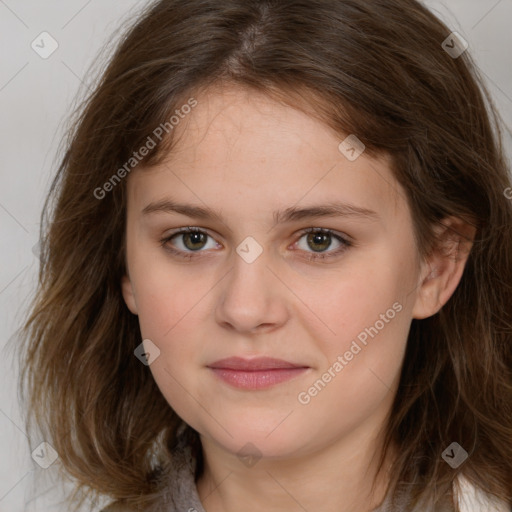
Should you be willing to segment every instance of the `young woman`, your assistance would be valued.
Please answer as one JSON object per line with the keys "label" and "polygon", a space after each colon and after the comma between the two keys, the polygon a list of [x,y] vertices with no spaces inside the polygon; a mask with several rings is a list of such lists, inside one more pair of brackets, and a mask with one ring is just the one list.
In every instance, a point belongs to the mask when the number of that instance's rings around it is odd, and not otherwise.
{"label": "young woman", "polygon": [[113,498],[112,510],[227,512],[269,510],[338,512],[385,511],[509,511],[512,504],[512,222],[511,182],[502,149],[499,120],[462,40],[419,3],[411,0],[256,0],[166,0],[150,4],[127,33],[77,119],[45,209],[39,289],[25,326],[24,381],[31,424],[40,429],[81,492],[70,497],[70,507],[78,508],[80,497],[102,495]]}

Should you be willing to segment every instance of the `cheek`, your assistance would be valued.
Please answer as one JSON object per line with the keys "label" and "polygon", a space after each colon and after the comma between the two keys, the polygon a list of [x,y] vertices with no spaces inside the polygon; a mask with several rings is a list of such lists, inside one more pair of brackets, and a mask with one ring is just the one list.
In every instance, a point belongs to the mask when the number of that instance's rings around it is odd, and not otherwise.
{"label": "cheek", "polygon": [[158,339],[163,343],[167,343],[167,339],[173,338],[176,331],[186,329],[190,322],[190,319],[201,300],[213,286],[215,282],[209,283],[206,276],[200,279],[191,279],[179,274],[179,268],[172,268],[164,265],[160,265],[137,276],[137,300],[139,321],[143,337]]}
{"label": "cheek", "polygon": [[[405,307],[398,312],[391,307],[387,324],[380,319],[379,314],[388,311],[388,300],[383,300],[384,309],[372,306],[372,310],[364,314],[360,314],[357,322],[349,316],[349,308],[338,325],[338,335],[334,340],[324,337],[323,346],[325,363],[311,380],[306,382],[295,399],[305,417],[323,418],[323,427],[317,426],[320,435],[342,431],[348,432],[382,409],[383,403],[391,403],[399,378],[407,341],[408,327],[408,319]],[[351,304],[355,314],[358,309]],[[372,311],[378,312],[376,316]]]}
{"label": "cheek", "polygon": [[149,367],[155,381],[166,400],[180,417],[190,423],[197,422],[196,411],[197,407],[190,395],[197,396],[194,378],[197,372],[197,360],[202,348],[195,342],[197,338],[198,320],[197,315],[201,306],[200,301],[207,291],[204,286],[197,283],[185,282],[175,273],[165,275],[148,277],[144,281],[144,285],[138,288],[139,323],[142,337],[153,341],[160,351],[159,356]]}
{"label": "cheek", "polygon": [[[330,287],[324,282],[323,293],[317,288],[311,291],[297,289],[297,295],[308,297],[307,302],[308,306],[329,329],[331,335],[323,338],[331,338],[333,345],[339,344],[340,340],[348,340],[356,336],[361,331],[371,326],[380,319],[380,315],[385,315],[385,320],[394,318],[396,312],[392,305],[397,302],[402,305],[404,295],[398,273],[387,268],[361,265],[360,268],[351,268],[347,275],[335,275],[330,281]],[[382,328],[381,321],[378,327]]]}
{"label": "cheek", "polygon": [[[408,289],[403,276],[408,270],[396,262],[394,265],[363,265],[360,270],[354,270],[346,277],[337,281],[336,287],[332,287],[327,294],[315,294],[314,301],[317,315],[329,329],[323,327],[321,336],[311,331],[311,336],[316,339],[323,354],[323,365],[319,370],[320,374],[330,369],[336,374],[331,387],[336,388],[342,395],[354,385],[360,392],[371,393],[374,386],[391,386],[399,370],[404,355],[410,323],[410,301],[406,300]],[[352,392],[346,398],[349,402],[361,398],[358,393]],[[338,360],[339,364],[332,368]]]}

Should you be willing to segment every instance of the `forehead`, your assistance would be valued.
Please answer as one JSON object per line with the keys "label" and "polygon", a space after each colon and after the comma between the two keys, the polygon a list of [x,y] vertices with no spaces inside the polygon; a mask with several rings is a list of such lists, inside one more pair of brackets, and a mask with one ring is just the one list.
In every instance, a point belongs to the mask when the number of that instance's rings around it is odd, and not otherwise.
{"label": "forehead", "polygon": [[147,169],[135,169],[129,177],[129,203],[136,204],[139,210],[168,194],[186,198],[213,208],[226,209],[231,202],[246,209],[252,206],[271,211],[300,202],[304,204],[341,201],[359,205],[391,216],[400,214],[400,206],[404,206],[405,193],[392,175],[389,157],[370,158],[365,152],[354,161],[350,161],[339,148],[339,144],[348,135],[340,136],[324,123],[300,109],[283,104],[263,94],[236,87],[226,87],[206,91],[196,96],[197,104],[193,111],[183,117],[175,128],[176,143],[161,164]]}

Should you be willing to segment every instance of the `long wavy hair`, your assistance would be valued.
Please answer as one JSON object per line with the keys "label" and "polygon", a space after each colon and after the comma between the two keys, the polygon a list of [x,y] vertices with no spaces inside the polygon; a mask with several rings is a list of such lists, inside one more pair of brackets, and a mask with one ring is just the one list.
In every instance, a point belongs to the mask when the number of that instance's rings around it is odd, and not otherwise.
{"label": "long wavy hair", "polygon": [[[172,450],[182,421],[163,397],[147,367],[133,355],[142,340],[138,320],[125,305],[119,284],[125,272],[126,179],[121,171],[159,126],[165,126],[175,111],[213,85],[233,84],[263,93],[290,106],[305,109],[341,134],[358,134],[370,156],[390,155],[394,175],[407,193],[419,255],[426,256],[436,243],[435,228],[448,215],[471,220],[477,232],[461,281],[447,304],[433,317],[412,321],[399,388],[388,421],[382,461],[392,442],[401,446],[391,472],[390,493],[395,496],[404,484],[411,491],[410,506],[425,498],[433,507],[455,487],[461,473],[477,487],[512,504],[512,187],[503,147],[502,122],[468,50],[456,58],[442,47],[451,30],[416,0],[161,0],[144,7],[127,29],[91,93],[76,110],[61,160],[41,215],[41,255],[38,287],[22,328],[20,384],[27,411],[27,427],[39,430],[58,452],[63,470],[76,484],[70,507],[86,496],[106,495],[129,509],[157,510],[162,505],[173,461]],[[141,168],[159,164],[177,140],[170,129],[141,161]],[[456,470],[442,460],[441,453],[453,441],[458,441],[470,455]],[[190,430],[190,442],[197,457],[201,455],[197,432]]]}

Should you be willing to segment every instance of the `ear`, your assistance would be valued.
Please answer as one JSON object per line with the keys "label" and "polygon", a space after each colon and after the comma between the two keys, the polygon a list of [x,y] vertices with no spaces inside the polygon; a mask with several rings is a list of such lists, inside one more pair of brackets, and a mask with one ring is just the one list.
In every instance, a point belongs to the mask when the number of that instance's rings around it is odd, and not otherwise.
{"label": "ear", "polygon": [[437,241],[431,253],[422,264],[418,289],[412,313],[413,318],[420,319],[429,317],[437,313],[449,299],[460,282],[473,242],[476,230],[471,224],[456,217],[449,217],[442,220],[435,230],[437,237]]}
{"label": "ear", "polygon": [[133,314],[137,315],[138,313],[133,287],[130,279],[128,275],[124,275],[121,280],[122,295],[126,304],[128,308]]}

